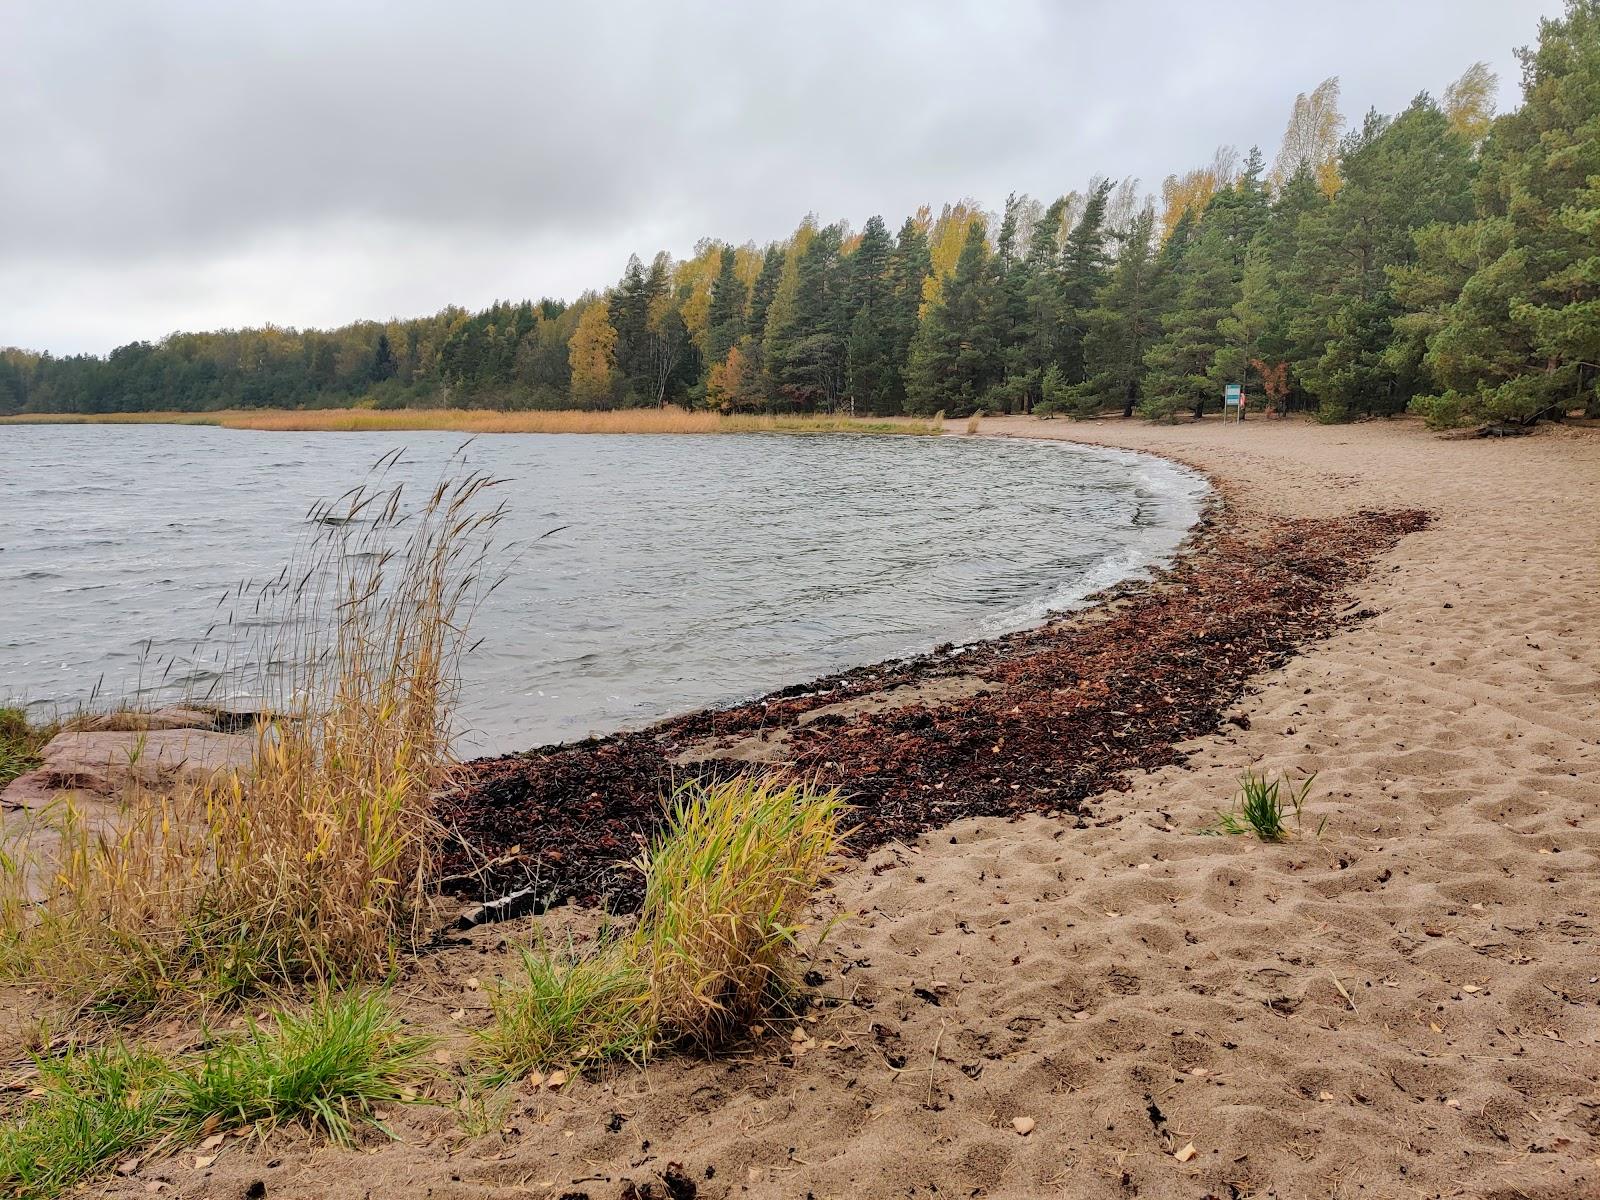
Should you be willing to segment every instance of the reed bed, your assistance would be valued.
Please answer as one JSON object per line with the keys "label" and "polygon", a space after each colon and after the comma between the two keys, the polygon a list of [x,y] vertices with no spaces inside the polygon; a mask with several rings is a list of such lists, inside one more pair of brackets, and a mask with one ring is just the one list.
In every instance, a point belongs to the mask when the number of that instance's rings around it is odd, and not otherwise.
{"label": "reed bed", "polygon": [[[309,513],[312,533],[294,565],[255,591],[256,606],[282,609],[268,660],[287,665],[280,676],[263,682],[270,715],[258,725],[252,765],[182,785],[131,794],[110,831],[67,804],[47,814],[47,839],[12,843],[0,857],[0,975],[40,982],[97,1012],[124,1018],[176,1003],[228,1000],[268,990],[381,978],[417,939],[428,871],[433,799],[451,767],[449,721],[467,621],[480,590],[487,537],[501,511],[487,500],[494,480],[464,472],[442,482],[412,511],[399,488],[363,487]],[[35,844],[49,844],[52,861],[42,874],[28,857]]]}
{"label": "reed bed", "polygon": [[824,415],[723,414],[669,407],[607,410],[504,411],[480,409],[350,409],[222,411],[210,413],[34,414],[0,419],[12,423],[164,423],[214,425],[232,429],[275,431],[344,432],[450,431],[471,434],[511,433],[662,434],[781,433],[842,433],[931,435],[943,432],[940,419],[884,418],[869,419]]}

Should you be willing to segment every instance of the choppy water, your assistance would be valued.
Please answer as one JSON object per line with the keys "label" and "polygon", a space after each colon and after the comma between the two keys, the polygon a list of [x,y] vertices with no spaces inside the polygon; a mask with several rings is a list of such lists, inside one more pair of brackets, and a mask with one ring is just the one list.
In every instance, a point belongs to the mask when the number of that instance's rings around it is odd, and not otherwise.
{"label": "choppy water", "polygon": [[[507,750],[635,725],[682,710],[734,700],[838,669],[1023,627],[1169,555],[1195,518],[1205,486],[1198,476],[1157,459],[1059,444],[981,439],[818,436],[504,436],[481,437],[468,448],[470,466],[510,481],[500,495],[510,506],[493,569],[510,572],[474,619],[481,647],[465,661],[466,752]],[[431,486],[462,437],[446,433],[292,434],[171,426],[0,426],[0,696],[70,710],[91,696],[148,701],[236,686],[194,642],[218,614],[218,598],[242,580],[276,573],[305,533],[309,504],[344,493],[385,450],[405,448],[398,476]]]}

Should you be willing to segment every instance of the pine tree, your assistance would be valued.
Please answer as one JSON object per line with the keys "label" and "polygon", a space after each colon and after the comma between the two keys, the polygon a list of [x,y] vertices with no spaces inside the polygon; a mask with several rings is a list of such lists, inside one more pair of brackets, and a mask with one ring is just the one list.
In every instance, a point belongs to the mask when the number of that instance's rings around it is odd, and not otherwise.
{"label": "pine tree", "polygon": [[658,255],[648,272],[636,255],[631,255],[623,276],[609,303],[609,319],[616,336],[615,359],[629,403],[652,403],[656,393],[653,343],[650,329],[652,305],[667,288],[665,255]]}
{"label": "pine tree", "polygon": [[920,413],[945,412],[953,416],[973,412],[1000,377],[999,347],[992,322],[995,288],[983,221],[975,218],[969,223],[967,235],[953,273],[944,281],[939,298],[931,303],[912,345],[908,370],[908,410]]}
{"label": "pine tree", "polygon": [[736,254],[731,247],[723,246],[719,272],[712,285],[707,320],[706,360],[713,365],[722,361],[743,335],[747,297],[744,285],[735,272]]}
{"label": "pine tree", "polygon": [[907,403],[907,371],[911,344],[918,330],[925,281],[931,269],[931,259],[925,230],[912,218],[907,218],[900,229],[888,262],[887,317],[883,327],[886,344],[885,355],[890,370],[883,408],[889,413],[905,411]]}
{"label": "pine tree", "polygon": [[1147,376],[1140,411],[1151,417],[1166,418],[1187,407],[1201,417],[1208,401],[1220,398],[1224,382],[1214,360],[1226,342],[1220,326],[1241,296],[1246,252],[1267,213],[1267,197],[1260,179],[1261,157],[1254,149],[1236,184],[1214,194],[1207,204],[1178,267],[1174,308],[1162,318],[1163,334],[1146,356]]}
{"label": "pine tree", "polygon": [[1290,324],[1302,356],[1292,367],[1299,381],[1318,402],[1321,419],[1340,420],[1359,413],[1388,414],[1401,411],[1427,381],[1415,368],[1396,370],[1396,359],[1386,354],[1395,335],[1394,321],[1403,311],[1392,289],[1391,273],[1416,262],[1415,232],[1434,222],[1459,222],[1471,214],[1472,148],[1425,93],[1392,121],[1369,112],[1360,129],[1346,140],[1340,164],[1344,185],[1325,210],[1302,223],[1295,272],[1309,302],[1305,314]]}
{"label": "pine tree", "polygon": [[893,322],[892,285],[889,269],[893,245],[881,216],[873,216],[866,222],[859,243],[845,264],[849,279],[845,300],[844,319],[849,323],[846,343],[847,391],[853,402],[875,414],[888,414],[897,410],[894,388],[898,365],[892,358],[891,326]]}
{"label": "pine tree", "polygon": [[784,269],[785,259],[784,247],[775,243],[768,246],[764,254],[762,266],[752,289],[747,319],[747,329],[754,338],[761,339],[765,334],[769,311]]}
{"label": "pine tree", "polygon": [[1094,307],[1084,314],[1084,354],[1087,379],[1071,391],[1071,410],[1087,416],[1107,404],[1117,404],[1125,418],[1131,416],[1140,398],[1145,371],[1144,356],[1160,330],[1157,252],[1155,245],[1156,213],[1147,205],[1134,219],[1121,239],[1115,266]]}
{"label": "pine tree", "polygon": [[1227,379],[1242,382],[1251,393],[1264,393],[1280,412],[1299,389],[1287,366],[1291,359],[1306,357],[1292,331],[1308,312],[1311,298],[1294,268],[1300,245],[1302,220],[1322,213],[1329,204],[1324,190],[1307,163],[1281,184],[1266,220],[1248,248],[1240,284],[1240,298],[1218,327],[1224,341],[1215,360],[1216,371]]}
{"label": "pine tree", "polygon": [[374,382],[380,382],[390,379],[395,375],[398,365],[386,332],[380,332],[376,343],[371,370],[371,377]]}
{"label": "pine tree", "polygon": [[1058,241],[1068,205],[1067,198],[1061,197],[1047,207],[1030,232],[1029,245],[1020,268],[1020,322],[1015,339],[1015,349],[1009,366],[1020,387],[1024,412],[1030,410],[1043,398],[1042,383],[1044,373],[1061,360],[1061,329],[1063,304],[1063,279]]}
{"label": "pine tree", "polygon": [[841,259],[843,227],[832,225],[816,230],[795,258],[790,290],[781,286],[770,311],[766,350],[768,371],[780,397],[802,408],[822,407],[832,412],[843,393],[845,360],[844,290],[845,276]]}
{"label": "pine tree", "polygon": [[1569,0],[1562,18],[1542,20],[1537,48],[1523,52],[1523,106],[1495,120],[1484,147],[1477,191],[1478,219],[1451,235],[1419,240],[1419,249],[1427,252],[1423,278],[1412,277],[1406,298],[1415,305],[1465,273],[1460,292],[1427,342],[1426,364],[1444,389],[1414,402],[1434,425],[1494,419],[1523,423],[1577,408],[1600,414],[1600,107],[1600,0]]}
{"label": "pine tree", "polygon": [[1107,280],[1109,260],[1105,222],[1107,198],[1113,184],[1102,180],[1089,194],[1082,213],[1070,232],[1062,251],[1060,302],[1060,342],[1058,360],[1064,379],[1069,386],[1081,383],[1085,377],[1084,362],[1084,340],[1087,329],[1087,318]]}

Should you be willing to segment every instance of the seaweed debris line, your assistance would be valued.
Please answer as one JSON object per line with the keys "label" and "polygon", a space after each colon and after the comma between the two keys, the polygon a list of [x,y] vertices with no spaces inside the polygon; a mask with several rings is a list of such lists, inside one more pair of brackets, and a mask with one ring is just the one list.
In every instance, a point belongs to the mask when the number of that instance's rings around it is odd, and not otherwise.
{"label": "seaweed debris line", "polygon": [[1250,681],[1344,624],[1375,615],[1347,604],[1347,589],[1402,538],[1429,523],[1423,510],[1397,510],[1281,521],[1238,531],[1216,514],[1205,518],[1189,552],[1160,580],[1128,587],[1096,607],[1025,633],[831,676],[727,709],[697,712],[638,731],[466,763],[440,814],[448,834],[440,854],[449,890],[481,901],[520,893],[518,912],[575,900],[625,911],[638,905],[640,880],[627,863],[662,820],[661,795],[684,776],[782,768],[842,787],[853,804],[851,846],[857,854],[970,817],[1052,812],[1087,820],[1087,798],[1126,787],[1129,774],[1182,761],[1179,743],[1217,730]]}

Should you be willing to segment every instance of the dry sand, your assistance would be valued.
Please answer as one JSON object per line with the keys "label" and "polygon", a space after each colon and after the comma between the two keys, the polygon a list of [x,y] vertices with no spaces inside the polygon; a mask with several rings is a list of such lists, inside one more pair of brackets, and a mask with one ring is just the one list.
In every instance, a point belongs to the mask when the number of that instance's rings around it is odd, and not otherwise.
{"label": "dry sand", "polygon": [[[1358,601],[1379,611],[1265,678],[1243,706],[1251,726],[1189,744],[1192,759],[1095,801],[1088,829],[1041,817],[963,822],[849,870],[824,908],[844,918],[817,962],[823,994],[854,999],[729,1061],[662,1060],[646,1071],[516,1093],[496,1132],[469,1139],[440,1111],[395,1114],[401,1143],[372,1142],[364,1154],[310,1148],[290,1134],[230,1147],[206,1171],[172,1158],[108,1186],[118,1194],[239,1197],[621,1197],[626,1179],[666,1196],[660,1173],[676,1161],[705,1197],[1600,1197],[1600,527],[1600,437],[1559,428],[1511,441],[1442,440],[1407,422],[1331,428],[1259,421],[1236,428],[1006,420],[985,421],[984,432],[1089,439],[1168,454],[1212,473],[1240,522],[1377,507],[1427,507],[1437,522],[1409,538],[1358,587]],[[1281,845],[1200,834],[1247,768],[1317,774],[1306,835]],[[499,969],[492,943],[525,929],[483,931],[485,956],[458,950],[414,980],[418,1017],[483,1006],[464,974]]]}

